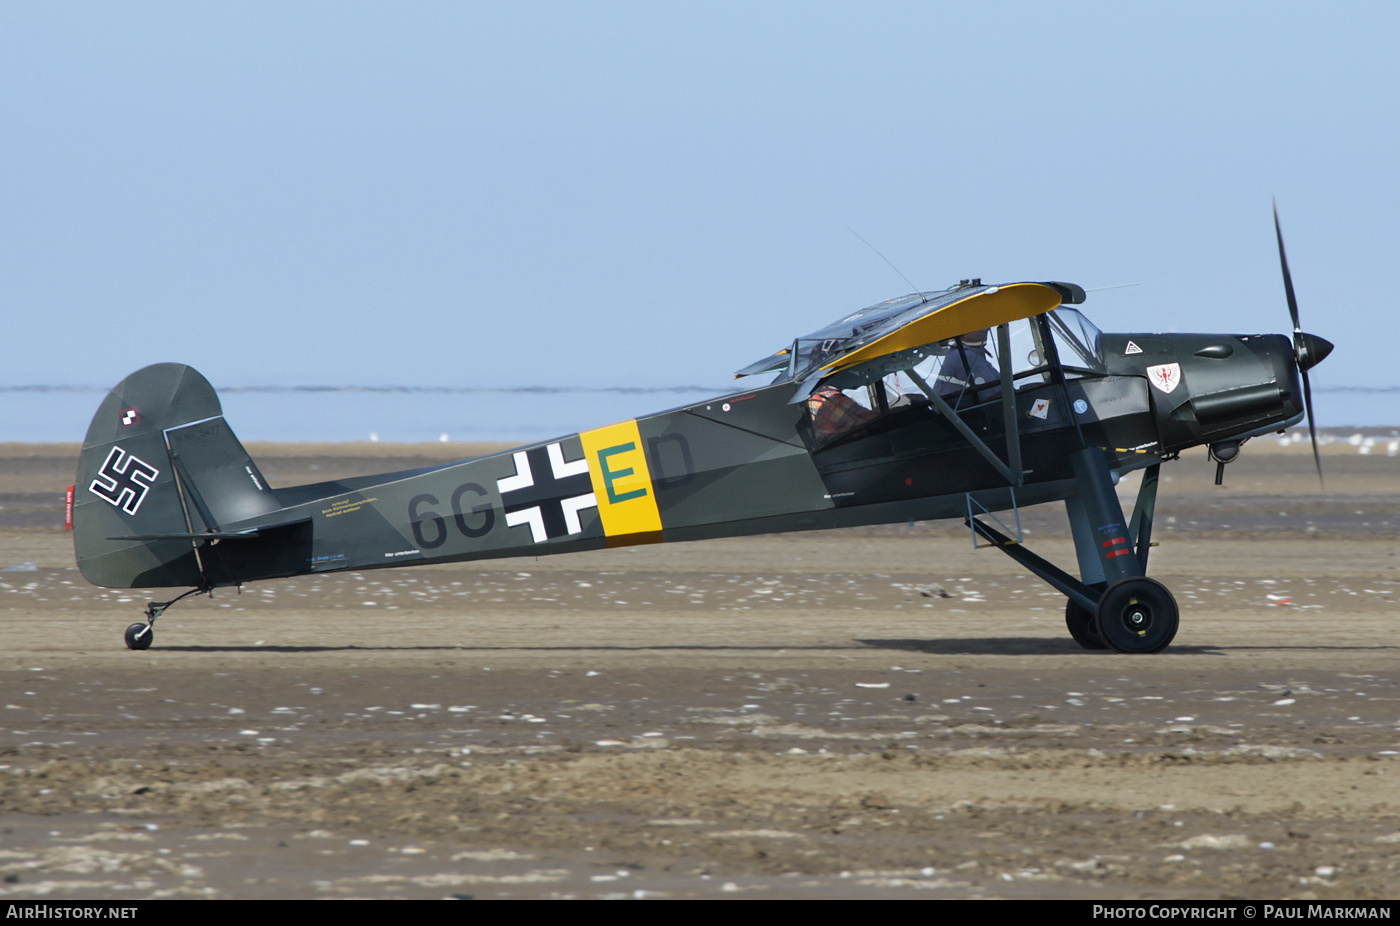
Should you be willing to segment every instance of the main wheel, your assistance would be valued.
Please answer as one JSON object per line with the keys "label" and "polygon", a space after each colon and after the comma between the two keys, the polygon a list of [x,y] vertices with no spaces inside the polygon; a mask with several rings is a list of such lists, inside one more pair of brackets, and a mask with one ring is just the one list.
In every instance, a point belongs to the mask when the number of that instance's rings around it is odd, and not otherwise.
{"label": "main wheel", "polygon": [[1097,611],[1097,629],[1106,647],[1121,653],[1158,653],[1170,644],[1179,626],[1179,610],[1171,593],[1160,583],[1145,577],[1122,579],[1108,588],[1100,598]]}
{"label": "main wheel", "polygon": [[1096,627],[1094,613],[1085,609],[1073,600],[1067,600],[1065,611],[1066,624],[1070,634],[1081,647],[1087,650],[1103,650],[1107,647]]}
{"label": "main wheel", "polygon": [[125,630],[125,642],[129,649],[136,650],[144,650],[149,648],[153,641],[153,627],[147,623],[134,623]]}

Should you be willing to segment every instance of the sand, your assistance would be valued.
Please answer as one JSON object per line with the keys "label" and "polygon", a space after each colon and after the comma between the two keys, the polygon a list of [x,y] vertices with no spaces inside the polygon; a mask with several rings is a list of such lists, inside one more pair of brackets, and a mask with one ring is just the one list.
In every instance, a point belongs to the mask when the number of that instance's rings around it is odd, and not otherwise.
{"label": "sand", "polygon": [[[76,573],[60,499],[75,467],[74,445],[0,445],[0,712],[0,898],[623,897],[1393,898],[1400,895],[1400,458],[1343,444],[1326,447],[1327,489],[1320,490],[1305,446],[1252,441],[1218,489],[1203,453],[1165,466],[1150,573],[1173,590],[1182,608],[1182,630],[1166,653],[1141,658],[1081,651],[1066,635],[1061,597],[950,522],[634,548],[571,556],[320,576],[258,584],[180,603],[157,622],[155,648],[131,653],[120,638],[153,593],[93,589]],[[269,479],[279,486],[465,457],[480,447],[367,444],[250,446]],[[1065,566],[1075,562],[1061,509],[1023,511],[1029,546]]]}

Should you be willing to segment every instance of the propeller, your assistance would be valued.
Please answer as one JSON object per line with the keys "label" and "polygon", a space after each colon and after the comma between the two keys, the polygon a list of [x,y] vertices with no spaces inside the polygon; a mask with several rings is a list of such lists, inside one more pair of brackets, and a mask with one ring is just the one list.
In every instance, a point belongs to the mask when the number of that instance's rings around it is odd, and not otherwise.
{"label": "propeller", "polygon": [[1294,328],[1294,350],[1302,381],[1305,406],[1316,470],[1321,484],[1323,480],[1308,371],[1332,352],[1334,345],[1322,338],[1306,333],[1301,329],[1298,306],[1287,259],[1275,200],[1273,204],[1273,212],[1281,266],[1288,305]]}

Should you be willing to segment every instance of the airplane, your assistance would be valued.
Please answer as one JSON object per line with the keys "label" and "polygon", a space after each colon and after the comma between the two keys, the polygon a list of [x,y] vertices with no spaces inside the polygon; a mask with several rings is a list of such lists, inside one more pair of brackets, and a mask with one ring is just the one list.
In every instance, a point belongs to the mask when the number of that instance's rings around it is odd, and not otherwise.
{"label": "airplane", "polygon": [[[1307,373],[1334,345],[1302,331],[1275,207],[1275,229],[1294,335],[1102,333],[1076,308],[1087,296],[1077,284],[1032,281],[993,285],[969,278],[944,291],[913,293],[855,311],[736,372],[736,378],[771,376],[771,380],[721,397],[483,457],[421,469],[283,488],[272,487],[226,423],[215,390],[186,364],[159,363],[134,372],[113,389],[96,412],[83,445],[68,508],[78,566],[89,583],[112,588],[188,588],[171,601],[148,603],[145,619],[126,628],[127,647],[148,649],[156,619],[173,603],[214,589],[298,575],[582,551],[630,545],[949,518],[963,518],[977,543],[994,545],[1066,597],[1066,629],[1082,647],[1126,653],[1160,653],[1177,634],[1180,610],[1168,588],[1146,576],[1160,466],[1190,448],[1205,444],[1220,476],[1247,439],[1309,420],[1315,462],[1321,475]],[[1065,503],[1077,553],[1077,578],[1020,543],[1019,507],[1057,501]],[[1132,515],[1127,519],[1113,487],[1123,474],[1144,471]]]}

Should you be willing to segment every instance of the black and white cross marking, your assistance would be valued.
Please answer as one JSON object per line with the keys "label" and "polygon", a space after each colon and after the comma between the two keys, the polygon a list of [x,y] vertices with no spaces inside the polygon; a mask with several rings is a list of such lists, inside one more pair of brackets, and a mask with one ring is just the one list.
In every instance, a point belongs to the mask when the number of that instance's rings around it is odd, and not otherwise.
{"label": "black and white cross marking", "polygon": [[128,454],[119,447],[114,446],[89,487],[92,493],[129,514],[135,515],[158,475],[159,471],[133,455]]}
{"label": "black and white cross marking", "polygon": [[138,409],[133,407],[124,409],[121,412],[120,422],[123,427],[129,427],[140,423],[140,415]]}
{"label": "black and white cross marking", "polygon": [[546,447],[513,453],[516,474],[497,480],[507,526],[529,525],[535,544],[560,536],[580,533],[582,529],[579,513],[586,508],[596,508],[597,503],[590,479],[587,460],[565,461],[560,442],[555,442]]}

